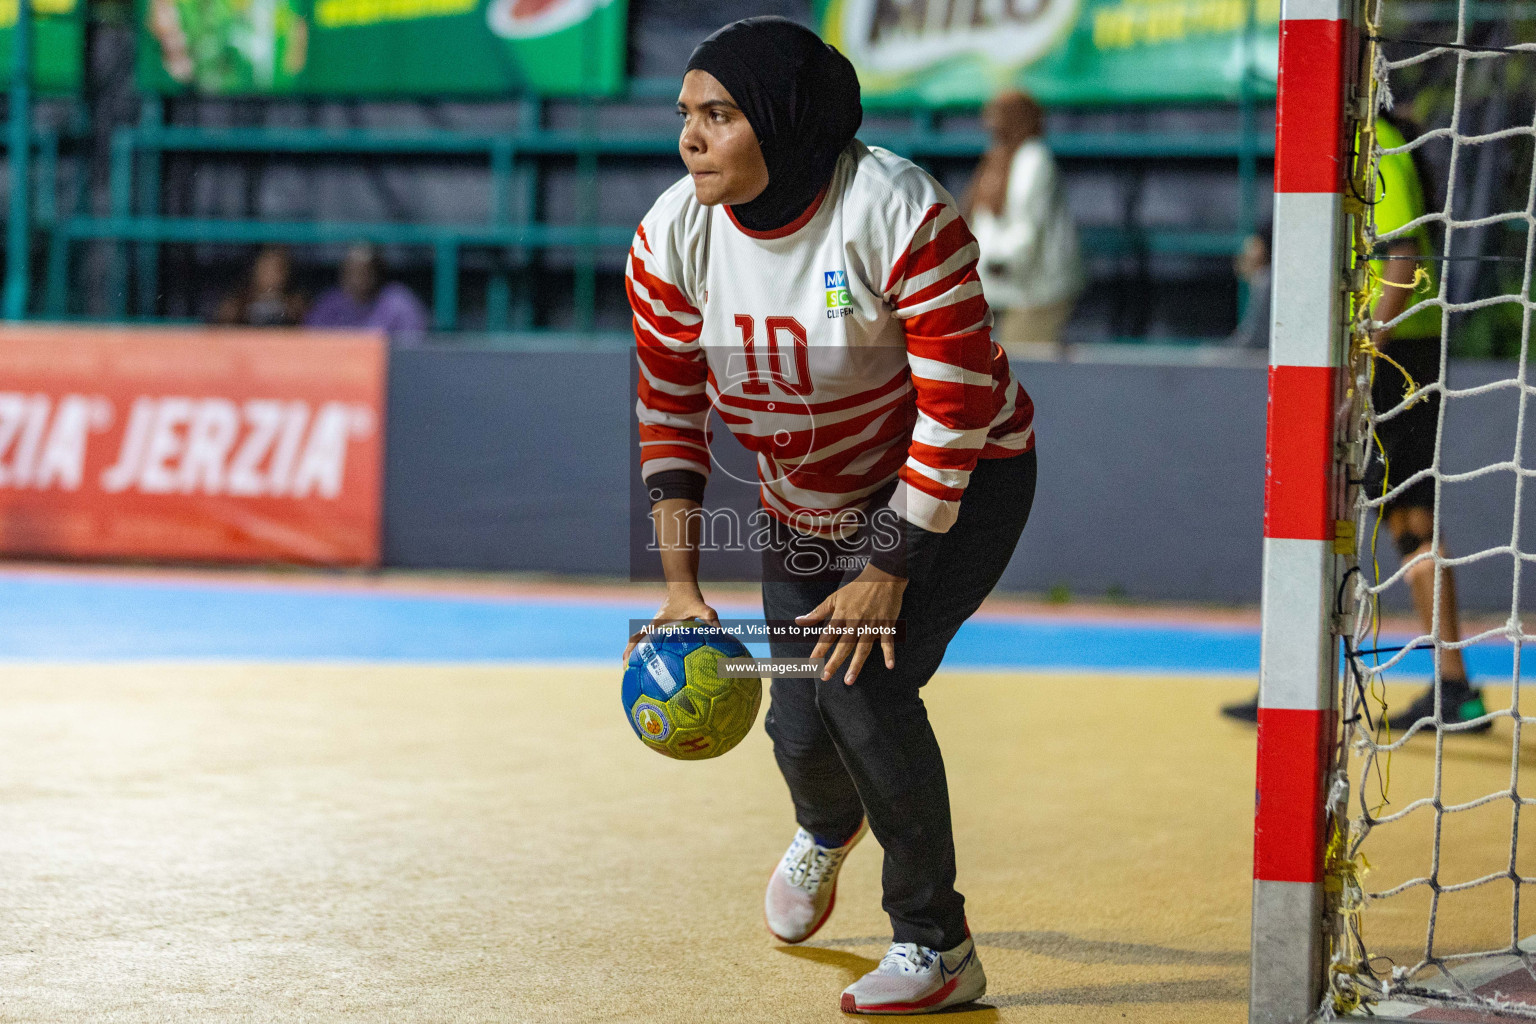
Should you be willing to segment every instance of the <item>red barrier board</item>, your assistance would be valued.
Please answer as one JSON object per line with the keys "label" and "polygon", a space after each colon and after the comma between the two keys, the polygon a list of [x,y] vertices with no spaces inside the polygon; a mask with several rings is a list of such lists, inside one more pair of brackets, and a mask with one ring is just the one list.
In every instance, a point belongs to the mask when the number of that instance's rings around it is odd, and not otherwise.
{"label": "red barrier board", "polygon": [[189,328],[111,328],[7,326],[0,329],[0,555],[373,565],[379,561],[387,347],[382,335],[364,332]]}

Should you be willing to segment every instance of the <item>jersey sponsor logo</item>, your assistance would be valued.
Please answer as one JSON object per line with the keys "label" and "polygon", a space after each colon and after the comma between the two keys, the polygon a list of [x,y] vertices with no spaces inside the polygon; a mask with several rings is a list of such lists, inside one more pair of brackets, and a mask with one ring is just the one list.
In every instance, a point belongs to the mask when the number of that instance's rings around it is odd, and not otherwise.
{"label": "jersey sponsor logo", "polygon": [[851,315],[851,293],[847,286],[846,271],[823,271],[823,285],[825,293],[826,316],[830,319]]}

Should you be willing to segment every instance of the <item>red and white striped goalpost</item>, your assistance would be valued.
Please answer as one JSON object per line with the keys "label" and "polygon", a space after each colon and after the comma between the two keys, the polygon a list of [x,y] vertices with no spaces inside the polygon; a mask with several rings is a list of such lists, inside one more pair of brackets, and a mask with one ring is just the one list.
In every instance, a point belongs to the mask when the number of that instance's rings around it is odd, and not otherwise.
{"label": "red and white striped goalpost", "polygon": [[1325,783],[1333,733],[1337,670],[1332,634],[1333,597],[1340,559],[1334,552],[1335,523],[1342,517],[1342,483],[1335,474],[1335,425],[1345,353],[1346,288],[1344,190],[1347,173],[1346,98],[1353,52],[1352,0],[1283,0],[1280,30],[1273,254],[1274,282],[1269,377],[1263,585],[1263,638],[1258,724],[1250,1022],[1266,1024],[1307,1021],[1320,1007],[1325,966],[1323,872]]}

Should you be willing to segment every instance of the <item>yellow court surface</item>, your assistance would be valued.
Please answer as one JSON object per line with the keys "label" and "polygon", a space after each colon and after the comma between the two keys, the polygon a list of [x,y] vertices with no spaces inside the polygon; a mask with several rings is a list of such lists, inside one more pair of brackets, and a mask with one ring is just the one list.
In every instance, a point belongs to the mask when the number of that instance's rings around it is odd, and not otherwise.
{"label": "yellow court surface", "polygon": [[[613,668],[318,664],[7,665],[0,676],[0,1019],[7,1022],[344,1021],[514,1021],[808,1022],[837,1020],[839,990],[875,964],[890,936],[879,902],[880,851],[870,839],[849,858],[834,917],[808,946],[778,946],[761,924],[762,887],[793,831],[790,803],[761,729],[719,761],[675,763],[646,750],[631,734],[619,705],[617,656]],[[963,889],[990,983],[986,1004],[953,1019],[1030,1022],[1240,1022],[1246,1014],[1254,734],[1216,714],[1218,704],[1251,694],[1252,679],[944,672],[925,691],[949,764]],[[1509,755],[1506,723],[1470,763],[1498,786],[1495,748]]]}

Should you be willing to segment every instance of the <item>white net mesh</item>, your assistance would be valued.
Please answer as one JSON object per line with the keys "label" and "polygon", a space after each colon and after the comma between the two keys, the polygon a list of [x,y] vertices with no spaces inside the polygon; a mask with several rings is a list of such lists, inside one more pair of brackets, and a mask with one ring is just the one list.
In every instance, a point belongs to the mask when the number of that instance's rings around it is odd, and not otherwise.
{"label": "white net mesh", "polygon": [[[1532,865],[1522,862],[1522,811],[1536,796],[1522,795],[1522,740],[1521,683],[1523,567],[1536,557],[1522,545],[1524,490],[1536,467],[1525,467],[1528,411],[1535,389],[1528,381],[1533,244],[1536,240],[1536,121],[1526,98],[1536,77],[1536,44],[1520,42],[1518,24],[1478,18],[1476,5],[1366,0],[1356,126],[1352,189],[1352,285],[1346,463],[1340,472],[1355,531],[1341,523],[1339,550],[1358,554],[1339,590],[1337,631],[1344,658],[1328,852],[1330,969],[1324,1016],[1395,1005],[1404,1016],[1426,1005],[1455,1006],[1483,1015],[1536,1019],[1536,971],[1529,943],[1536,911],[1521,908]],[[1427,201],[1407,223],[1386,222],[1393,160],[1406,157],[1419,166]],[[1497,496],[1498,522],[1460,523],[1449,499],[1476,489]],[[1375,115],[1410,102],[1428,126],[1401,145]],[[1500,610],[1458,629],[1456,579],[1477,602]],[[1404,328],[1434,318],[1439,309],[1438,361],[1432,333],[1417,345],[1430,356],[1413,361]],[[1438,7],[1455,18],[1434,26],[1394,18],[1393,8]],[[1412,418],[1433,426],[1421,466],[1404,439]],[[1482,364],[1464,381],[1447,360],[1466,351],[1507,361]],[[1423,718],[1391,727],[1428,683],[1434,697]],[[1390,293],[1417,289],[1418,303],[1396,313]],[[1450,544],[1475,536],[1478,548],[1452,556]],[[1480,691],[1459,686],[1469,668]]]}

